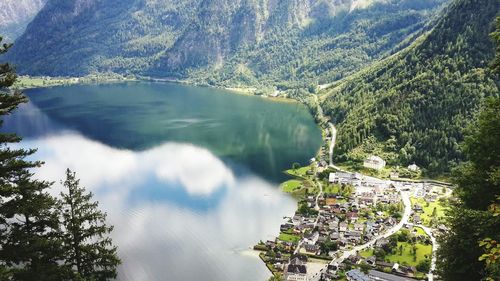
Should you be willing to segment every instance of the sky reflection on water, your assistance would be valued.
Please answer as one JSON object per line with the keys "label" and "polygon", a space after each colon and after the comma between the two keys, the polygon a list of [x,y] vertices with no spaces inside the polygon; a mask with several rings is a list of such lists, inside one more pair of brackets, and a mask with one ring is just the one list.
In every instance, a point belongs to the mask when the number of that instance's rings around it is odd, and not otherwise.
{"label": "sky reflection on water", "polygon": [[277,234],[282,217],[293,213],[295,202],[270,184],[249,173],[237,177],[228,166],[206,149],[187,144],[168,143],[147,151],[136,152],[111,148],[73,133],[57,135],[23,142],[23,147],[40,147],[36,157],[47,162],[37,173],[37,177],[58,182],[63,177],[66,166],[77,171],[82,183],[95,194],[101,207],[109,213],[109,222],[116,226],[112,236],[119,247],[119,253],[124,262],[120,270],[120,280],[201,280],[252,280],[263,280],[270,274],[257,257],[248,254],[246,250],[260,239],[265,239]]}

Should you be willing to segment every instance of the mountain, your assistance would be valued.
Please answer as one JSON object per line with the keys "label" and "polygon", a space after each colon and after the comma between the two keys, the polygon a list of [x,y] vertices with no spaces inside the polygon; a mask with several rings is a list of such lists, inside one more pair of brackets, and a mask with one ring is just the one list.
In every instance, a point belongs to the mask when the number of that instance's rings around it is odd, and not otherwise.
{"label": "mountain", "polygon": [[495,47],[489,35],[493,28],[494,19],[500,12],[500,0],[455,0],[445,10],[442,16],[430,32],[419,39],[408,48],[342,81],[326,92],[322,106],[339,128],[338,160],[360,163],[364,157],[372,153],[380,154],[393,165],[406,165],[414,163],[426,169],[427,174],[434,175],[449,171],[463,158],[460,147],[465,129],[487,96],[499,96],[499,79],[487,68],[494,56]]}
{"label": "mountain", "polygon": [[[193,82],[201,83],[207,81],[212,85],[229,87],[239,85],[273,86],[282,91],[305,88],[313,92],[316,85],[331,83],[351,74],[374,61],[387,56],[407,46],[427,28],[426,24],[433,21],[434,17],[446,1],[425,1],[390,0],[386,1],[345,1],[341,3],[337,1],[326,6],[326,1],[316,1],[317,4],[301,27],[293,29],[278,29],[264,38],[256,44],[242,50],[227,58],[223,65],[210,65],[204,69],[195,69]],[[295,93],[295,97],[307,95],[308,91],[300,90]]]}
{"label": "mountain", "polygon": [[16,43],[8,58],[16,63],[21,74],[52,75],[83,75],[93,72],[105,72],[130,73],[150,76],[188,78],[192,81],[222,86],[237,85],[277,86],[283,88],[335,81],[369,63],[409,44],[414,37],[421,32],[446,0],[188,0],[164,1],[142,0],[48,0],[46,6],[36,17]]}
{"label": "mountain", "polygon": [[21,35],[28,24],[38,12],[42,9],[44,5],[47,0],[2,0],[0,3],[0,35],[3,36],[6,41],[14,41],[17,37]]}

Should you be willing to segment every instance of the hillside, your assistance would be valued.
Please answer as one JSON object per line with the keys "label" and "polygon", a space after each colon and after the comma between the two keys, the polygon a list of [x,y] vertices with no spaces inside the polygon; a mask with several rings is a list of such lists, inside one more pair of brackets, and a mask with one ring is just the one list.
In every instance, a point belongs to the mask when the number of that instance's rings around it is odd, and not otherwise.
{"label": "hillside", "polygon": [[6,41],[14,41],[17,37],[21,35],[26,27],[33,18],[40,10],[43,6],[47,0],[2,0],[0,3],[0,35],[2,35]]}
{"label": "hillside", "polygon": [[280,30],[265,38],[255,46],[251,46],[229,57],[223,65],[207,67],[196,72],[194,81],[200,83],[206,81],[210,84],[227,86],[255,84],[259,87],[274,86],[279,90],[295,89],[295,96],[302,96],[309,94],[304,89],[314,92],[315,85],[331,83],[351,74],[374,61],[405,47],[427,28],[426,24],[431,22],[445,1],[427,1],[391,0],[389,1],[355,1],[346,6],[334,6],[329,9],[319,4],[315,18],[309,19],[308,24],[299,29]]}
{"label": "hillside", "polygon": [[334,123],[339,124],[338,161],[360,162],[369,153],[381,154],[392,165],[406,165],[414,163],[426,169],[427,174],[433,175],[448,171],[456,165],[463,157],[460,150],[464,129],[470,122],[486,97],[499,95],[498,84],[498,77],[494,77],[487,68],[494,55],[494,45],[489,36],[493,26],[493,21],[500,8],[500,0],[458,0],[450,4],[432,31],[407,49],[351,77],[327,92],[327,97],[323,103],[323,107]]}
{"label": "hillside", "polygon": [[92,72],[104,72],[109,71],[161,77],[189,78],[193,81],[223,86],[277,86],[282,88],[329,82],[334,81],[387,54],[408,44],[411,40],[408,36],[418,34],[446,0],[240,0],[186,0],[182,1],[112,0],[108,1],[90,0],[49,0],[45,8],[40,12],[14,47],[7,58],[17,63],[20,74],[49,75],[83,75]]}

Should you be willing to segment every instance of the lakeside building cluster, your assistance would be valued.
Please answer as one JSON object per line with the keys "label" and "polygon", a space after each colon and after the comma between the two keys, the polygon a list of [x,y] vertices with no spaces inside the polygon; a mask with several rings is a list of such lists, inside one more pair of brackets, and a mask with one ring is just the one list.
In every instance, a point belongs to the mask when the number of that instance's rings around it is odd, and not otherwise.
{"label": "lakeside building cluster", "polygon": [[[345,272],[347,280],[416,280],[411,277],[418,273],[416,267],[379,260],[373,256],[364,258],[358,254],[351,255],[338,264],[334,263],[344,252],[352,250],[354,247],[375,241],[371,249],[385,249],[391,241],[383,236],[388,230],[394,227],[400,222],[403,212],[404,206],[400,192],[405,192],[417,200],[430,203],[435,202],[441,197],[439,190],[443,189],[430,184],[383,180],[356,173],[338,171],[329,173],[327,177],[328,189],[324,192],[316,195],[308,194],[299,203],[299,209],[280,226],[280,236],[255,247],[262,252],[261,257],[272,272],[282,274],[285,280],[300,281],[318,281],[321,277],[327,280],[338,278],[339,271]],[[411,223],[403,225],[402,229],[408,229],[417,240],[430,243],[428,236],[417,234],[413,226],[422,223],[418,216],[424,213],[422,205],[416,203],[411,205]],[[354,265],[367,264],[373,268],[369,274],[362,275],[349,269],[350,265]],[[323,260],[323,269],[317,270],[318,260]],[[382,269],[389,270],[391,274],[381,272]]]}
{"label": "lakeside building cluster", "polygon": [[337,192],[326,192],[318,196],[307,195],[302,203],[306,206],[300,209],[290,218],[280,226],[281,235],[274,240],[260,244],[259,249],[266,251],[264,259],[273,271],[282,272],[286,280],[308,280],[307,258],[330,260],[336,258],[338,253],[374,239],[386,230],[399,222],[395,217],[402,212],[402,202],[395,188],[387,181],[361,175],[357,173],[336,172],[328,174],[328,183],[337,187]]}

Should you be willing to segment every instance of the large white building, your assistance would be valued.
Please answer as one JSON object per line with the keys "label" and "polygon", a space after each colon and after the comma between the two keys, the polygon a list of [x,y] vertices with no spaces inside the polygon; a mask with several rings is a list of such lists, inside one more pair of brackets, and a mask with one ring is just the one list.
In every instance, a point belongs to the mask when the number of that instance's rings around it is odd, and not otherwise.
{"label": "large white building", "polygon": [[383,159],[377,156],[371,155],[364,161],[364,167],[377,170],[380,170],[385,167],[386,163]]}
{"label": "large white building", "polygon": [[329,182],[332,183],[345,184],[349,184],[355,186],[361,185],[362,175],[358,173],[339,172],[335,172],[337,173],[330,173],[329,176]]}

